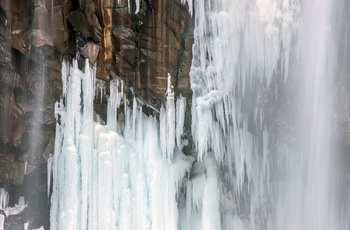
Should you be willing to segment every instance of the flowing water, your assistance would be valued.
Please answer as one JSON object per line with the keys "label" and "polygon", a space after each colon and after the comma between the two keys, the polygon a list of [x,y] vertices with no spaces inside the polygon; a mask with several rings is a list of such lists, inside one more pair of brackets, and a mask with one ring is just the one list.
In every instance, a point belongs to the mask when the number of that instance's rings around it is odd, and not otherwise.
{"label": "flowing water", "polygon": [[348,6],[344,0],[333,1],[329,0],[250,0],[246,1],[230,0],[187,1],[195,21],[193,58],[190,76],[193,93],[192,102],[192,120],[193,156],[185,156],[181,149],[189,142],[182,137],[186,100],[182,97],[174,98],[170,79],[168,83],[167,100],[160,110],[159,123],[155,117],[145,115],[135,98],[131,107],[123,92],[124,82],[117,78],[111,82],[106,125],[93,113],[93,101],[95,89],[95,73],[87,61],[84,71],[79,70],[75,60],[72,65],[64,62],[62,71],[63,87],[62,100],[56,104],[56,113],[61,123],[57,124],[55,150],[53,165],[53,190],[51,204],[51,229],[229,229],[350,229],[348,170],[338,169],[339,161],[346,159],[339,146],[339,134],[336,128],[336,93],[339,87],[338,75],[346,72],[341,49],[347,50],[347,35],[342,28],[348,17]]}
{"label": "flowing water", "polygon": [[335,109],[334,98],[336,87],[335,77],[337,73],[338,51],[337,40],[339,23],[334,15],[341,12],[340,6],[342,2],[326,1],[306,1],[301,3],[301,13],[302,25],[298,32],[300,37],[300,52],[294,78],[297,79],[299,95],[296,100],[299,106],[300,114],[300,119],[297,124],[298,125],[297,148],[289,153],[296,156],[288,157],[290,170],[277,211],[279,228],[289,226],[285,229],[349,229],[348,197],[341,201],[339,195],[343,192],[348,193],[348,188],[340,188],[338,183],[342,181],[335,171],[335,159],[338,154],[337,146],[334,140],[336,135],[334,113]]}

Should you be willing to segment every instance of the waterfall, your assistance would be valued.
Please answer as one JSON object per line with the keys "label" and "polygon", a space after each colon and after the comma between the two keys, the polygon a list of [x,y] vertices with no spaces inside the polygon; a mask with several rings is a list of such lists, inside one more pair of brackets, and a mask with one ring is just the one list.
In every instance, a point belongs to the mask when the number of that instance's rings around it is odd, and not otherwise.
{"label": "waterfall", "polygon": [[[341,33],[340,23],[346,12],[341,9],[345,1],[317,0],[216,0],[210,1],[182,0],[195,20],[193,57],[190,75],[193,94],[190,102],[180,95],[175,98],[169,74],[165,103],[160,109],[159,118],[144,114],[137,98],[129,101],[124,92],[124,81],[116,77],[110,82],[106,125],[94,113],[93,104],[96,81],[95,70],[86,59],[84,71],[80,70],[75,59],[72,64],[64,62],[62,70],[62,100],[56,103],[55,110],[57,121],[56,128],[55,151],[52,162],[53,184],[51,202],[50,229],[136,229],[162,230],[167,229],[199,230],[236,229],[350,229],[349,185],[348,174],[338,171],[335,158],[339,155],[338,134],[335,128],[335,93],[337,89],[336,75],[343,67],[338,64],[340,47],[337,43]],[[190,143],[183,136],[185,121],[186,103],[191,103],[192,122],[191,126],[193,151],[190,156],[184,154],[182,148]],[[137,12],[141,1],[137,1]]]}
{"label": "waterfall", "polygon": [[336,171],[335,159],[337,155],[336,133],[334,116],[335,106],[334,92],[336,92],[336,79],[339,48],[336,43],[338,34],[339,21],[336,21],[335,13],[342,13],[338,6],[342,5],[341,1],[337,2],[325,0],[321,4],[316,1],[306,1],[302,3],[302,14],[303,26],[299,29],[300,39],[300,49],[299,62],[296,66],[296,79],[298,86],[299,95],[296,100],[300,107],[300,120],[298,124],[298,138],[296,142],[297,148],[288,151],[295,156],[288,157],[289,170],[287,182],[281,190],[280,199],[278,203],[277,213],[278,228],[289,226],[284,229],[349,229],[349,199],[348,194],[341,198],[341,193],[348,193],[348,188],[341,188],[338,183],[347,183]]}

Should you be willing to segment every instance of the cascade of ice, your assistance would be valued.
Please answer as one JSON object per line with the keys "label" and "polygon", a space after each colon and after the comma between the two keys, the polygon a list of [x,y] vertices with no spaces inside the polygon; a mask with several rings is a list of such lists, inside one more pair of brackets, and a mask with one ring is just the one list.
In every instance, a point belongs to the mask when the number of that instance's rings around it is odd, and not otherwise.
{"label": "cascade of ice", "polygon": [[123,81],[115,78],[110,84],[110,95],[108,100],[107,125],[102,125],[94,122],[93,106],[95,77],[95,71],[90,68],[87,60],[84,72],[79,69],[75,60],[72,66],[65,64],[62,73],[63,83],[63,99],[55,105],[58,119],[56,134],[55,152],[53,162],[53,187],[50,225],[51,229],[125,229],[129,230],[154,229],[177,229],[179,216],[177,197],[180,193],[180,189],[182,182],[190,168],[194,159],[183,154],[179,148],[174,148],[172,158],[163,157],[160,144],[165,137],[159,136],[159,124],[155,117],[149,117],[142,113],[142,107],[138,108],[136,98],[134,102],[133,109],[129,108],[123,89]]}
{"label": "cascade of ice", "polygon": [[[333,79],[336,74],[337,46],[334,41],[339,31],[334,12],[340,12],[344,1],[282,0],[263,0],[241,1],[230,0],[208,1],[187,0],[190,12],[194,9],[195,24],[192,68],[190,73],[193,92],[192,109],[192,133],[198,155],[192,171],[202,171],[187,182],[187,223],[185,224],[188,229],[216,229],[221,224],[222,229],[349,229],[349,200],[346,188],[341,191],[338,184],[342,181],[331,172],[332,155],[336,154],[336,149],[331,142],[335,136],[332,123],[333,97]],[[292,103],[298,110],[289,116],[296,116],[296,136],[292,137],[290,143],[283,143],[271,133],[271,103],[278,100],[282,85],[294,84],[295,98],[290,98],[284,103]],[[210,185],[213,192],[219,189],[219,193],[214,192],[210,197],[205,195],[207,183],[211,180],[217,180]],[[210,158],[211,169],[216,168],[217,174],[210,174],[207,159]],[[286,178],[272,184],[271,178],[281,176]],[[206,205],[212,203],[212,212],[207,214]],[[222,219],[213,217],[218,211]],[[282,175],[271,175],[271,171],[280,173]],[[200,162],[205,159],[205,166]],[[271,145],[274,152],[272,158]],[[207,168],[205,172],[199,168]]]}
{"label": "cascade of ice", "polygon": [[[264,111],[262,107],[264,100],[261,95],[269,88],[273,78],[279,77],[283,80],[287,79],[289,72],[288,66],[292,55],[291,49],[294,32],[299,23],[297,19],[300,9],[298,1],[240,1],[223,0],[219,1],[187,1],[189,6],[194,6],[195,24],[193,52],[194,56],[191,70],[191,86],[193,90],[192,111],[192,132],[198,154],[198,162],[209,157],[213,165],[221,172],[222,176],[215,175],[217,182],[211,184],[213,190],[220,189],[220,193],[215,194],[215,199],[222,212],[221,221],[223,229],[230,229],[234,226],[242,226],[249,223],[251,229],[257,225],[261,225],[264,217],[269,186],[269,137],[268,128],[264,121]],[[207,168],[206,180],[195,178],[189,183],[188,197],[187,202],[192,202],[192,212],[198,213],[190,215],[193,229],[201,229],[200,224],[207,225],[206,221],[212,216],[205,211],[206,196],[195,188],[200,180],[202,184],[198,187],[206,187],[209,180],[213,180],[209,175]],[[279,69],[281,76],[275,76]],[[216,225],[221,224],[218,218]]]}
{"label": "cascade of ice", "polygon": [[[57,120],[55,150],[52,162],[53,188],[51,199],[52,204],[50,217],[51,229],[155,229],[199,229],[349,229],[349,198],[348,190],[339,198],[339,181],[331,170],[332,140],[334,136],[332,129],[332,77],[336,68],[337,47],[334,41],[334,22],[332,13],[336,4],[328,0],[322,0],[322,4],[315,0],[250,0],[246,1],[230,0],[205,1],[191,0],[180,0],[188,3],[190,12],[195,18],[193,58],[190,76],[193,93],[192,106],[192,135],[196,159],[181,152],[187,141],[182,138],[186,107],[186,99],[181,96],[175,98],[169,74],[165,107],[160,108],[159,123],[155,117],[145,115],[135,97],[131,108],[125,94],[123,80],[116,78],[110,82],[106,125],[94,114],[93,105],[96,89],[95,71],[86,60],[84,71],[79,70],[76,60],[70,65],[64,62],[62,66],[62,99],[55,106]],[[296,138],[287,143],[279,140],[273,132],[270,103],[276,102],[282,93],[279,87],[294,83],[298,95],[291,99],[298,109],[293,115],[297,116]],[[273,182],[276,172],[281,172],[282,179]],[[136,1],[136,14],[139,9],[140,1]],[[104,85],[99,88],[103,97]]]}

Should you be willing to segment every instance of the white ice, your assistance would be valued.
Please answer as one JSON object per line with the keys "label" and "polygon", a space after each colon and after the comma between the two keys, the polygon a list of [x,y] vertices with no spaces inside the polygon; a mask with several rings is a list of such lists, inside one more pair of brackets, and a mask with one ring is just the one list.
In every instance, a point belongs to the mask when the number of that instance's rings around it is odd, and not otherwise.
{"label": "white ice", "polygon": [[[172,122],[166,125],[168,131],[173,133],[171,143],[165,143],[169,152],[169,157],[162,155],[159,132],[159,123],[155,117],[144,115],[137,104],[137,99],[133,100],[133,109],[130,108],[123,92],[123,80],[117,79],[110,82],[110,95],[108,99],[107,125],[99,124],[93,121],[94,116],[93,111],[94,75],[87,60],[84,72],[78,69],[75,60],[67,77],[67,94],[56,106],[56,112],[60,117],[60,124],[57,124],[55,146],[52,168],[53,176],[53,190],[51,198],[50,229],[125,229],[129,230],[154,229],[177,229],[179,216],[178,205],[178,196],[185,177],[190,170],[194,159],[183,154],[179,148],[175,148],[175,120],[176,114],[173,93],[169,91],[165,117]],[[179,118],[183,126],[183,118],[181,114]],[[181,98],[180,107],[185,105]],[[82,98],[76,95],[82,93]],[[125,105],[123,111],[121,105]],[[183,108],[180,114],[184,113]]]}

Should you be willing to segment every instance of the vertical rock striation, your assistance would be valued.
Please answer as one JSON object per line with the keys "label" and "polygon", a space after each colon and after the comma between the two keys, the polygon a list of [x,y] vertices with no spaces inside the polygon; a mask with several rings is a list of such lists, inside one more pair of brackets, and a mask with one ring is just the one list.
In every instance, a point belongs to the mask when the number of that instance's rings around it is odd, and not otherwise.
{"label": "vertical rock striation", "polygon": [[[141,0],[138,6],[134,1],[92,0],[54,0],[2,0],[0,4],[0,115],[0,163],[8,166],[0,168],[0,182],[20,185],[26,173],[24,167],[26,162],[34,168],[40,163],[44,163],[52,151],[52,145],[55,123],[53,104],[60,98],[61,82],[60,75],[62,59],[75,57],[77,53],[89,60],[91,64],[97,66],[97,77],[103,81],[109,81],[117,76],[125,80],[127,84],[126,90],[130,98],[135,95],[145,104],[149,105],[157,110],[165,99],[167,73],[171,74],[175,91],[186,96],[191,94],[189,72],[192,56],[193,30],[193,21],[186,7],[182,5],[180,0],[155,1]],[[106,106],[96,106],[99,113],[106,113],[101,109]]]}

